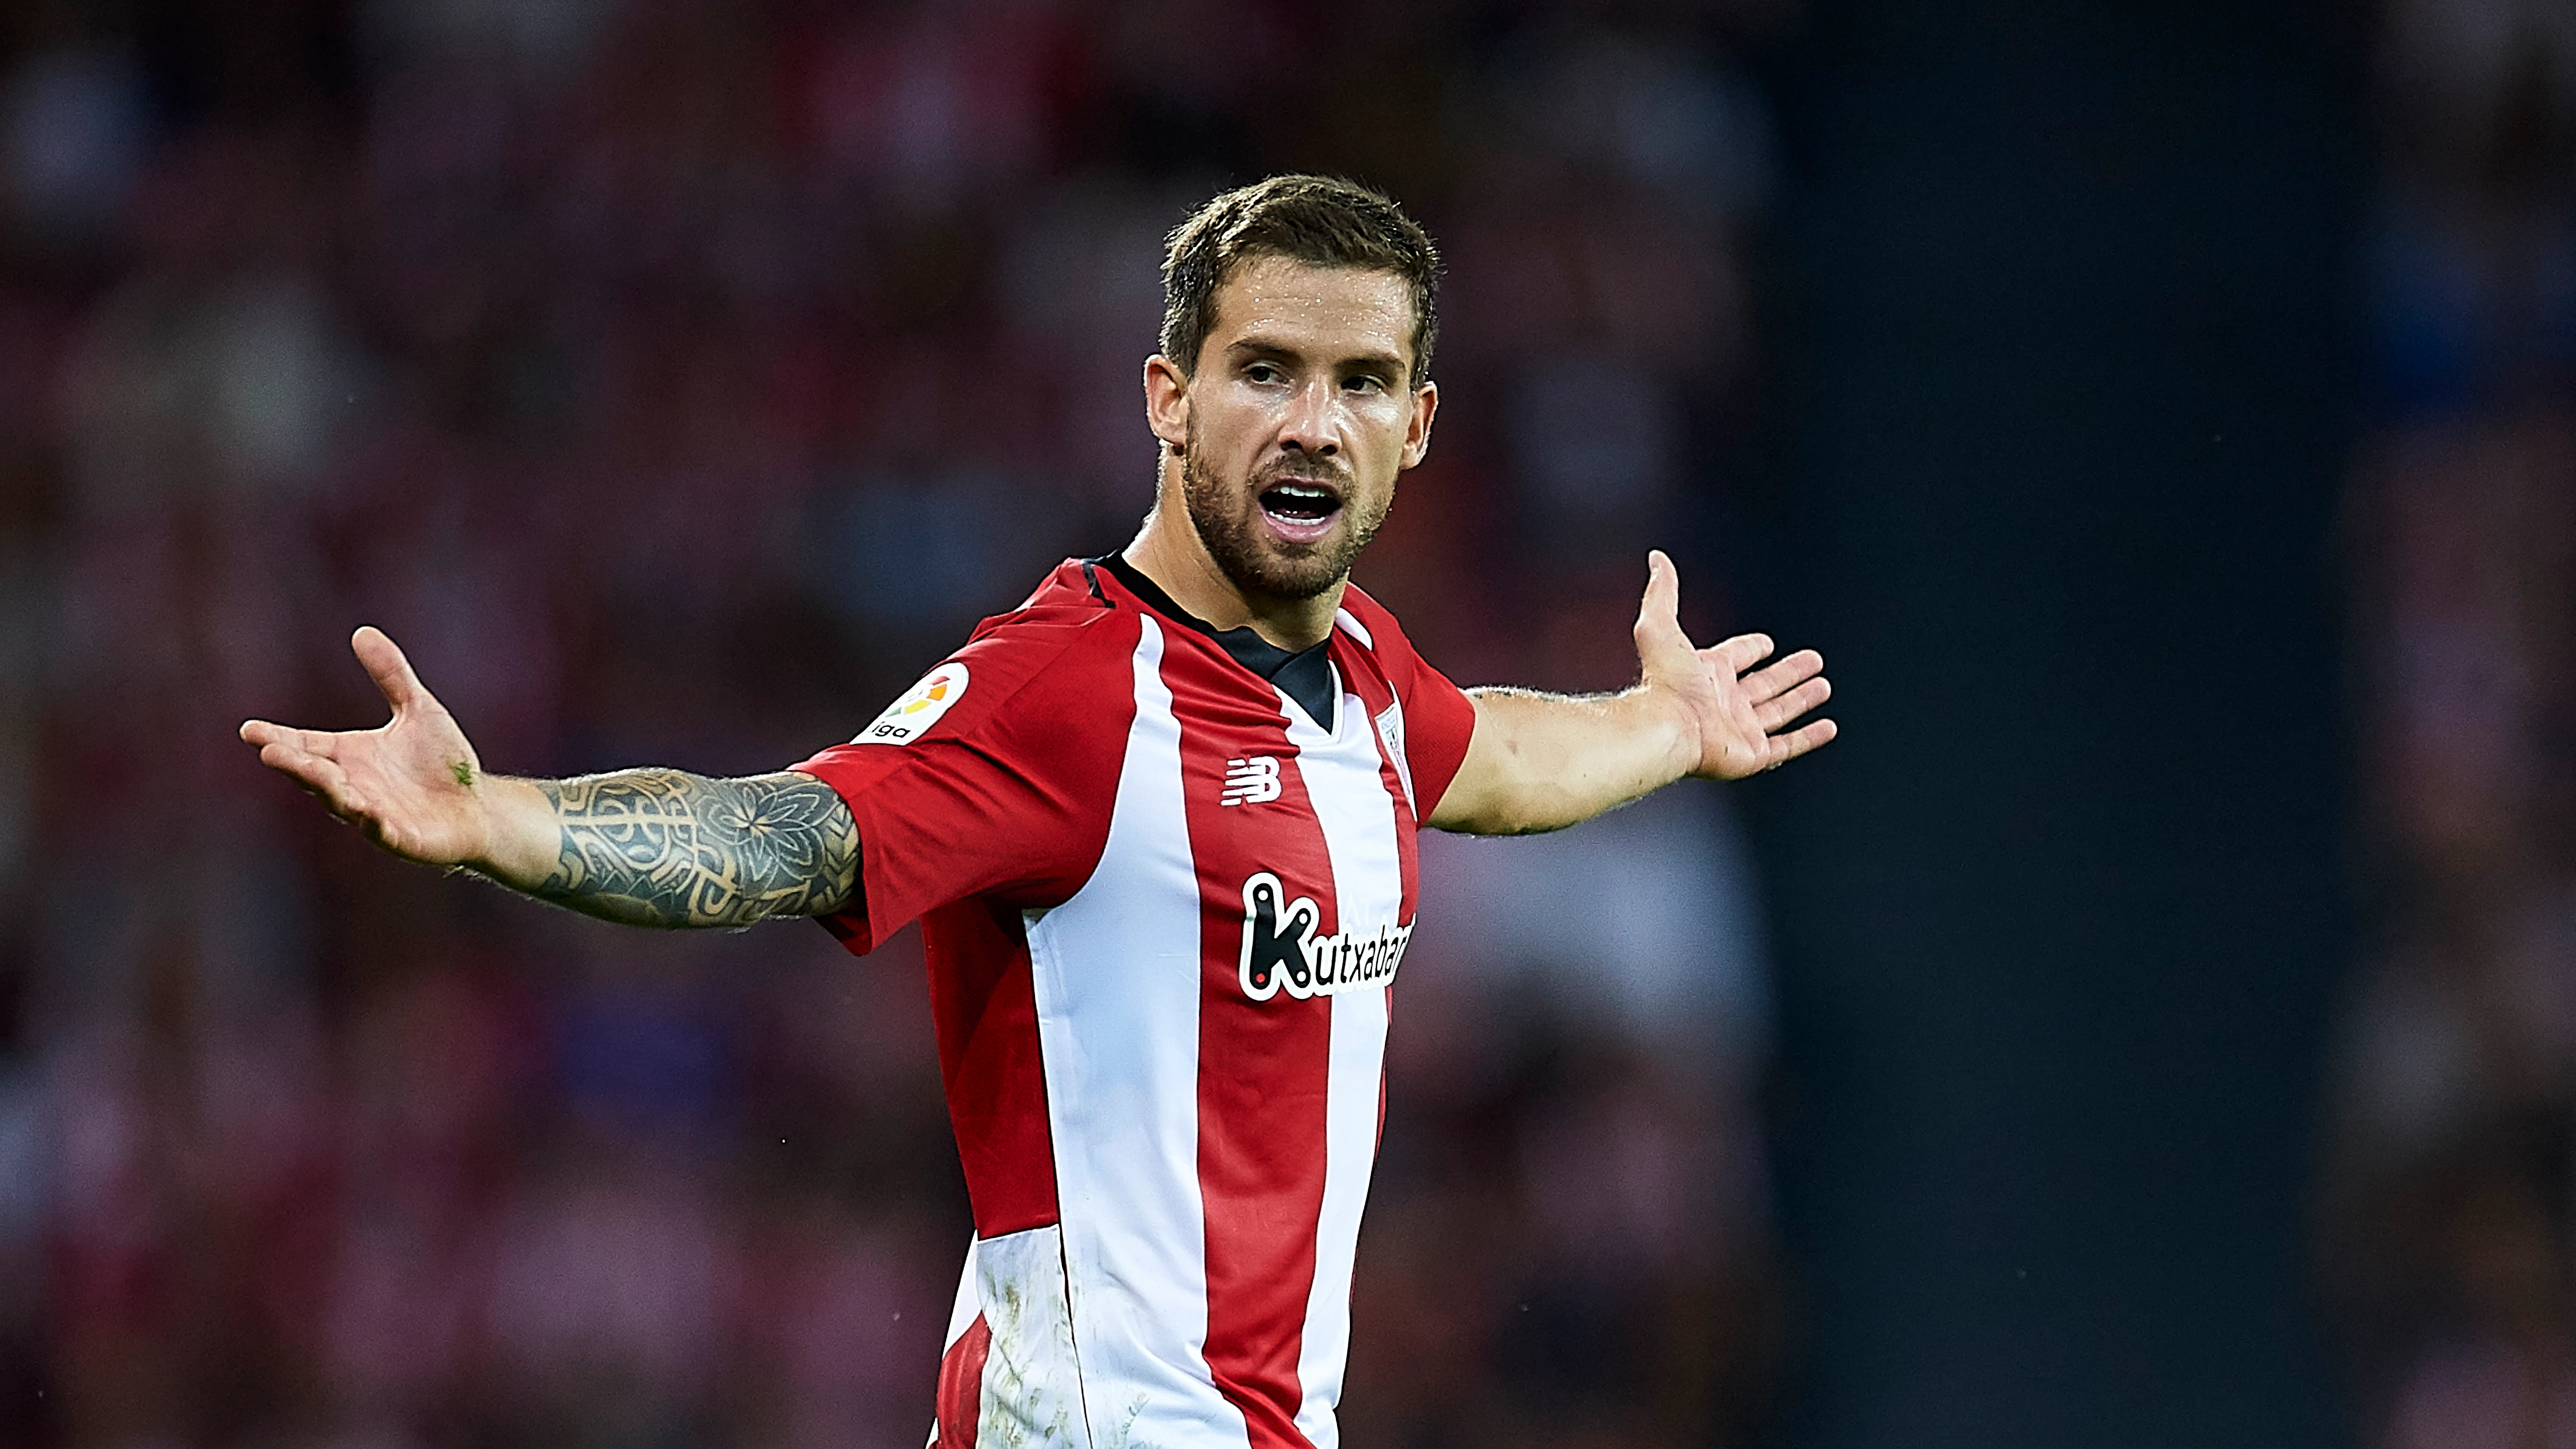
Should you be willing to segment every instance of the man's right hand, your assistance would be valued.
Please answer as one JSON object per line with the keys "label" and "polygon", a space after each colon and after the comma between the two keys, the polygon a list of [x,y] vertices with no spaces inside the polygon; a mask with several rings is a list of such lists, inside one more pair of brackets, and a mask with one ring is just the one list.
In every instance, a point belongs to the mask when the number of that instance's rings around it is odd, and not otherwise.
{"label": "man's right hand", "polygon": [[372,626],[356,630],[351,647],[392,708],[390,722],[373,730],[336,732],[299,729],[253,719],[240,726],[241,739],[259,748],[261,762],[292,778],[340,818],[360,826],[377,844],[400,857],[435,866],[468,866],[523,889],[534,888],[553,868],[557,853],[550,805],[526,782],[484,776],[474,749],[451,715],[423,685],[391,638]]}

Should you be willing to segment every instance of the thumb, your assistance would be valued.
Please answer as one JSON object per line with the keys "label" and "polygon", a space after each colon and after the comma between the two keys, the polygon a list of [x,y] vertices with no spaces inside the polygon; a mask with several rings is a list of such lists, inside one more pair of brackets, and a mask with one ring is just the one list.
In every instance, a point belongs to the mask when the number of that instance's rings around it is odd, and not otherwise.
{"label": "thumb", "polygon": [[1691,652],[1691,646],[1678,621],[1678,574],[1670,558],[1658,549],[1648,553],[1649,576],[1633,632],[1642,662],[1676,651]]}
{"label": "thumb", "polygon": [[390,637],[373,626],[362,626],[352,635],[351,646],[354,654],[375,683],[391,708],[398,714],[422,704],[435,704],[435,700],[422,684],[403,653]]}

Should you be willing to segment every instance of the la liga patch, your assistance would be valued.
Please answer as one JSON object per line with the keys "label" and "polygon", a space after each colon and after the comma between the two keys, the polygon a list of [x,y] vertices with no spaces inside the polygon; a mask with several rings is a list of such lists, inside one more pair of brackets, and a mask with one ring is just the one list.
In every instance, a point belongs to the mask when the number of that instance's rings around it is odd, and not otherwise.
{"label": "la liga patch", "polygon": [[851,743],[907,744],[927,731],[963,696],[969,684],[969,672],[964,664],[953,661],[939,665],[871,722]]}

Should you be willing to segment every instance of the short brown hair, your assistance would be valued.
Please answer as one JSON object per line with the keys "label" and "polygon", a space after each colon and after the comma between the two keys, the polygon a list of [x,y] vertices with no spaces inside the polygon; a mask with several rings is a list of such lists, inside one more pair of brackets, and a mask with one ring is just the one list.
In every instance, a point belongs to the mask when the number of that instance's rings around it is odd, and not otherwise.
{"label": "short brown hair", "polygon": [[1162,354],[1188,376],[1214,322],[1214,294],[1242,261],[1274,255],[1315,266],[1386,272],[1406,282],[1414,305],[1413,354],[1409,382],[1417,390],[1426,382],[1437,329],[1438,252],[1428,235],[1387,196],[1346,180],[1313,175],[1280,175],[1216,196],[1179,224],[1167,237],[1163,274],[1166,308],[1160,341]]}

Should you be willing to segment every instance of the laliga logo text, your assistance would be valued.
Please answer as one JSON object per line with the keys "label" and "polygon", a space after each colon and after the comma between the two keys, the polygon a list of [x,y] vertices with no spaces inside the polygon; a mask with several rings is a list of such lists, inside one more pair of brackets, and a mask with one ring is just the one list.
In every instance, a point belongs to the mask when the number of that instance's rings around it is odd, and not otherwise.
{"label": "laliga logo text", "polygon": [[1266,871],[1253,874],[1244,885],[1244,929],[1239,978],[1248,998],[1266,1002],[1284,987],[1297,1000],[1391,983],[1413,927],[1389,923],[1366,935],[1350,931],[1328,935],[1315,934],[1321,915],[1313,899],[1303,896],[1290,903],[1280,878]]}

